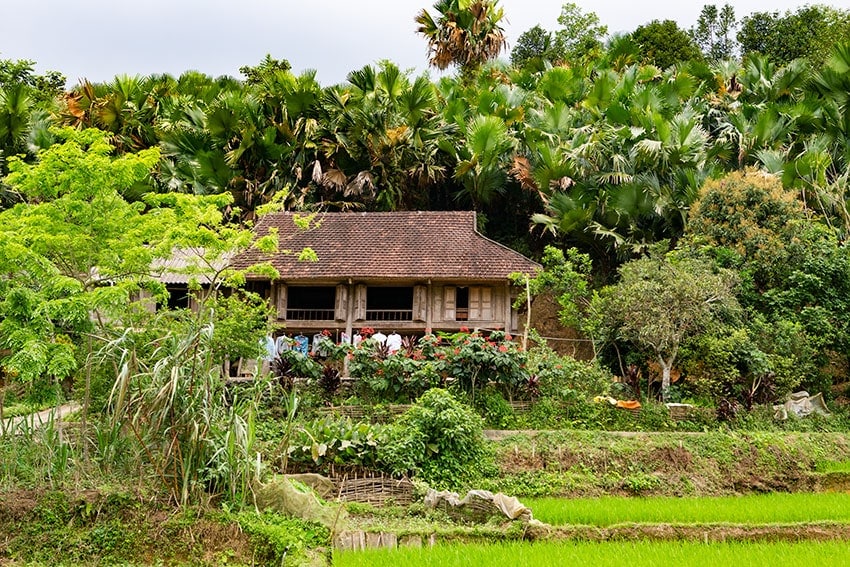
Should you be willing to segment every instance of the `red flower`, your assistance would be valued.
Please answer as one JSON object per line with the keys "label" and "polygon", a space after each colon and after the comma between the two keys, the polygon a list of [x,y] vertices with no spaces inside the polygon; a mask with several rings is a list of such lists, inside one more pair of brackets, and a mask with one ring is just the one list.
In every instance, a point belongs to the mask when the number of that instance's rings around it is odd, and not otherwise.
{"label": "red flower", "polygon": [[467,333],[469,332],[469,328],[465,326],[461,326],[463,327],[460,327],[460,332],[463,333]]}
{"label": "red flower", "polygon": [[514,338],[509,334],[508,333],[505,337],[505,340],[510,341]]}
{"label": "red flower", "polygon": [[508,347],[505,345],[500,345],[498,349],[499,351],[503,353],[508,351]]}

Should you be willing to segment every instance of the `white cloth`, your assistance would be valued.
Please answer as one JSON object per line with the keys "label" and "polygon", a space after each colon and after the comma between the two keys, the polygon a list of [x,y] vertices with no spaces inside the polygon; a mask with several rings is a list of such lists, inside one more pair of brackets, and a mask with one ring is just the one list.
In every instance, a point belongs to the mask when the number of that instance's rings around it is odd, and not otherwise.
{"label": "white cloth", "polygon": [[277,354],[279,355],[284,352],[291,350],[292,345],[291,342],[292,341],[289,337],[285,335],[280,335],[275,341],[275,349]]}
{"label": "white cloth", "polygon": [[371,338],[380,344],[384,345],[387,339],[387,336],[379,331],[374,334]]}
{"label": "white cloth", "polygon": [[266,335],[261,342],[264,351],[263,360],[272,361],[276,356],[276,348],[275,341],[270,335]]}
{"label": "white cloth", "polygon": [[394,332],[387,336],[386,341],[386,345],[390,354],[398,351],[401,347],[402,343],[402,336]]}

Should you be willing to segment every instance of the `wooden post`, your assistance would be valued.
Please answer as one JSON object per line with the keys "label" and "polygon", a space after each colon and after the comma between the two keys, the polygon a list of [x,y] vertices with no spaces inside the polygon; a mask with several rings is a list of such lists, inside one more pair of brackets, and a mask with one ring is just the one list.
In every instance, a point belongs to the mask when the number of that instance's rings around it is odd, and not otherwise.
{"label": "wooden post", "polygon": [[526,323],[523,334],[523,350],[526,351],[527,347],[528,334],[530,326],[531,320],[531,308],[530,285],[530,279],[526,274],[526,285],[527,307],[527,312]]}

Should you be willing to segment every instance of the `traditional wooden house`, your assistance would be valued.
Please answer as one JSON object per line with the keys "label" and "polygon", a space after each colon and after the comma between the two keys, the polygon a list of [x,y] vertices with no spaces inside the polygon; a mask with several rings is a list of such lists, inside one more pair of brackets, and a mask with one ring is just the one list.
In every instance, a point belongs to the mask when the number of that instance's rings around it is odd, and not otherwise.
{"label": "traditional wooden house", "polygon": [[[511,307],[517,292],[508,279],[513,272],[533,274],[539,265],[520,254],[481,235],[476,228],[475,212],[389,212],[385,213],[319,213],[304,227],[303,215],[292,213],[269,214],[261,218],[255,229],[257,238],[278,234],[280,252],[270,258],[253,247],[231,259],[231,267],[244,268],[269,260],[281,276],[273,281],[268,276],[248,275],[248,287],[273,301],[277,308],[277,321],[285,326],[287,332],[309,335],[326,329],[337,336],[346,331],[350,335],[363,327],[406,335],[418,335],[433,331],[456,331],[462,327],[518,331],[517,311]],[[303,248],[315,251],[315,262],[298,257]]]}

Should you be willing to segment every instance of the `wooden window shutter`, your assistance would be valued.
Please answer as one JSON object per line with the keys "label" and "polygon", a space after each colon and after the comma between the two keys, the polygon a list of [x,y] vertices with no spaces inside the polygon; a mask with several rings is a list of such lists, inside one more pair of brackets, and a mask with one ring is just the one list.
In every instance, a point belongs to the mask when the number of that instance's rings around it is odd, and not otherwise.
{"label": "wooden window shutter", "polygon": [[480,319],[488,321],[493,320],[493,297],[492,288],[488,287],[480,287]]}
{"label": "wooden window shutter", "polygon": [[469,319],[479,321],[488,321],[493,319],[492,296],[492,288],[486,287],[469,287]]}
{"label": "wooden window shutter", "polygon": [[346,321],[348,313],[348,286],[344,284],[336,285],[334,316],[336,321]]}
{"label": "wooden window shutter", "polygon": [[423,285],[415,285],[413,292],[413,319],[417,321],[426,321],[427,317],[427,287]]}
{"label": "wooden window shutter", "polygon": [[443,306],[444,320],[451,321],[456,320],[456,288],[452,286],[446,286],[444,289],[444,304]]}
{"label": "wooden window shutter", "polygon": [[468,292],[468,304],[469,320],[481,320],[481,300],[480,287],[469,287]]}
{"label": "wooden window shutter", "polygon": [[367,286],[363,284],[358,284],[355,289],[355,301],[354,320],[366,320],[367,292]]}
{"label": "wooden window shutter", "polygon": [[287,285],[280,283],[276,285],[275,303],[277,312],[277,319],[287,320]]}

